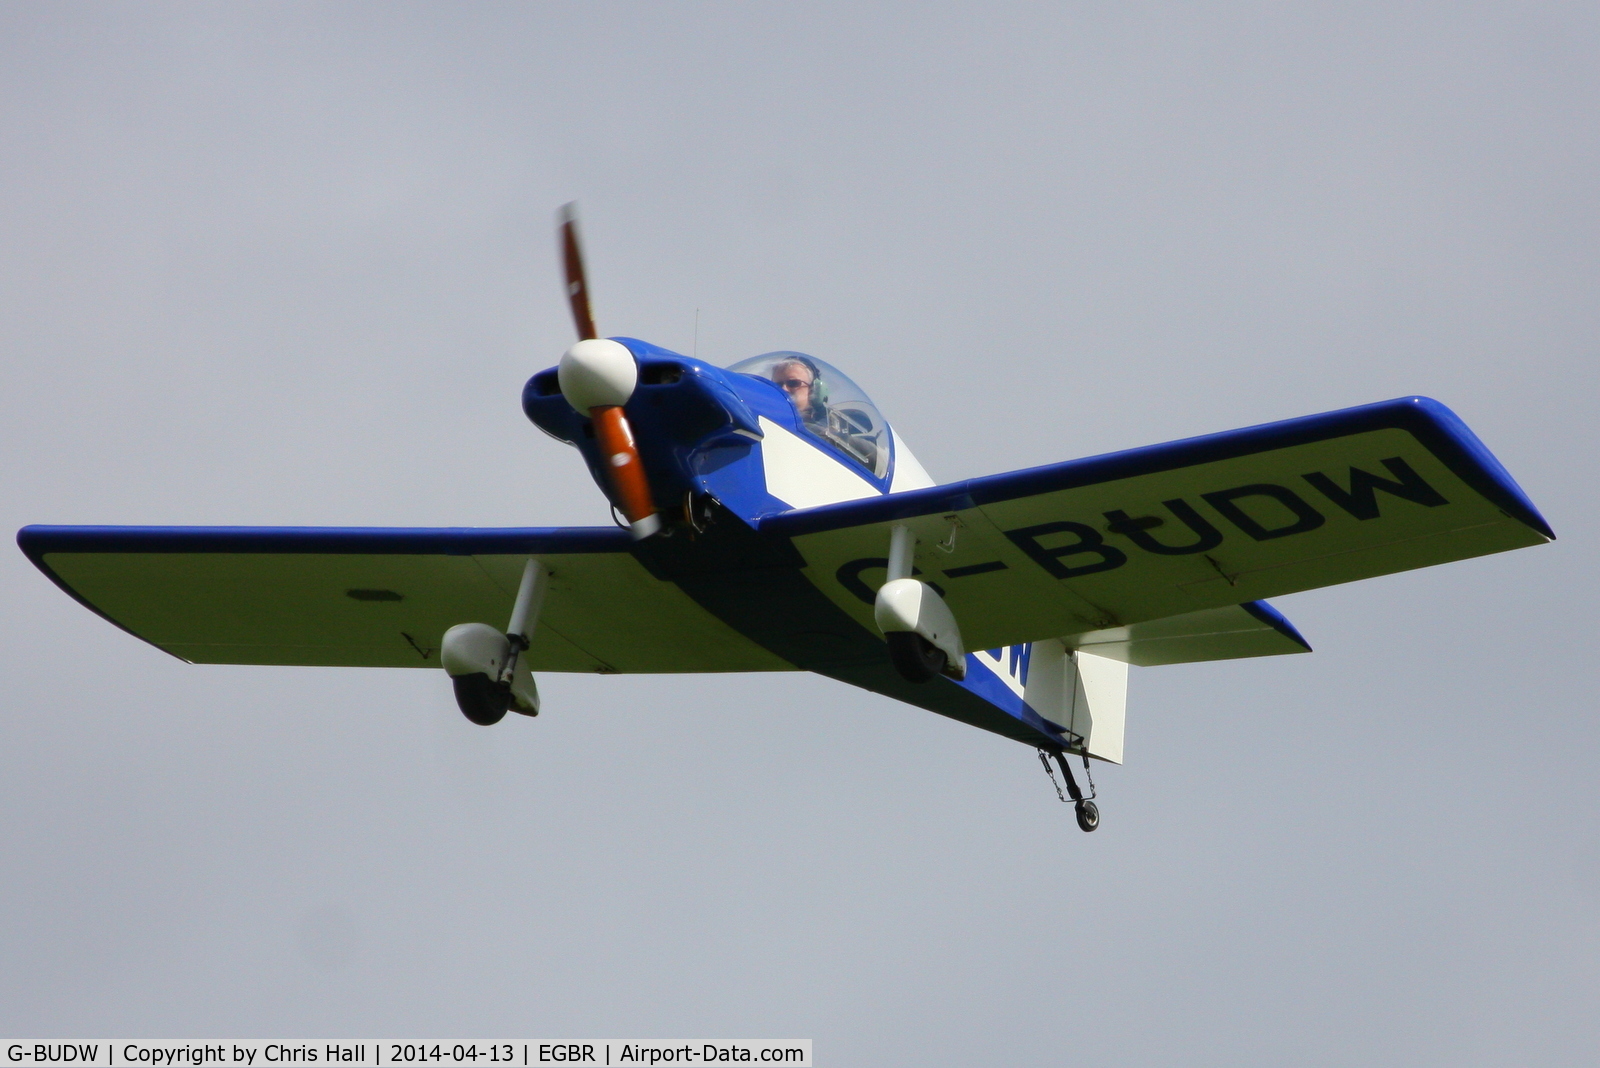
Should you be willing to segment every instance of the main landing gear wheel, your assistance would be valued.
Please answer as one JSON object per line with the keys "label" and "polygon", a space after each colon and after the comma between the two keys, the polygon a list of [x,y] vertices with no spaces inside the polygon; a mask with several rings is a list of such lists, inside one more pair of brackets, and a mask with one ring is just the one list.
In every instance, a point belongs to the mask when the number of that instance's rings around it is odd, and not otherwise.
{"label": "main landing gear wheel", "polygon": [[1094,801],[1085,799],[1076,802],[1075,809],[1076,820],[1081,830],[1085,832],[1092,832],[1098,827],[1100,819],[1099,811]]}
{"label": "main landing gear wheel", "polygon": [[468,720],[480,726],[494,725],[504,718],[512,702],[509,688],[492,681],[485,672],[453,677],[452,682],[459,709]]}
{"label": "main landing gear wheel", "polygon": [[918,683],[927,681],[944,671],[947,661],[945,653],[922,636],[913,632],[897,632],[885,634],[892,663],[900,675],[909,682]]}

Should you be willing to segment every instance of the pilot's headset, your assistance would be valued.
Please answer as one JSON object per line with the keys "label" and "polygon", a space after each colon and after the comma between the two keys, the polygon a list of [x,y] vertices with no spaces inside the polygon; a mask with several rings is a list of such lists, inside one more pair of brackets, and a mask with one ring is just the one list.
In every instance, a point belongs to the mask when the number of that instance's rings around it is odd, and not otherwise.
{"label": "pilot's headset", "polygon": [[799,363],[810,370],[813,376],[811,394],[813,408],[817,410],[819,414],[826,411],[829,398],[828,386],[817,364],[810,358],[803,355],[796,354],[785,358],[786,360]]}

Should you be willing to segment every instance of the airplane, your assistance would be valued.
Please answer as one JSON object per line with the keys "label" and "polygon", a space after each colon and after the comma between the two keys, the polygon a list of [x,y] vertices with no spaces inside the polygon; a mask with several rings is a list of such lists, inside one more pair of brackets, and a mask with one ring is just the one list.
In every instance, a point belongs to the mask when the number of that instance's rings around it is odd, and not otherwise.
{"label": "airplane", "polygon": [[[1416,396],[958,482],[935,483],[864,391],[830,362],[794,351],[769,352],[722,368],[630,337],[601,338],[596,330],[573,204],[558,216],[558,240],[578,343],[524,385],[521,407],[538,429],[578,451],[612,508],[615,527],[486,529],[27,526],[17,534],[21,551],[65,592],[115,626],[188,663],[443,668],[464,718],[483,727],[541,710],[534,672],[657,673],[812,671],[1032,746],[1084,832],[1100,825],[1090,761],[1122,763],[1128,668],[1309,652],[1308,642],[1265,598],[1549,542],[1555,534],[1507,471],[1456,415],[1439,402]],[[1081,758],[1089,789],[1079,787],[1067,757]]]}

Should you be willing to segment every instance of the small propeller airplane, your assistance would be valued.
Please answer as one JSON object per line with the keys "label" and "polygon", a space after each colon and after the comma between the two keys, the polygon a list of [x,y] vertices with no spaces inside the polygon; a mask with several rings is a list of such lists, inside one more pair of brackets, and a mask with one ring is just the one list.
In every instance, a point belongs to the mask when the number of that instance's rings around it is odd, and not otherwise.
{"label": "small propeller airplane", "polygon": [[1122,762],[1127,667],[1309,652],[1299,631],[1261,599],[1548,542],[1554,533],[1503,467],[1452,411],[1432,399],[1412,397],[975,479],[936,484],[864,392],[830,362],[796,352],[772,352],[721,368],[632,338],[601,338],[595,326],[572,204],[560,213],[559,240],[578,339],[556,366],[533,375],[521,394],[527,418],[581,455],[622,527],[477,529],[26,526],[18,545],[56,585],[110,623],[189,663],[443,668],[465,718],[482,726],[541,708],[532,672],[665,673],[812,671],[1034,746],[1048,773],[1059,766],[1083,831],[1100,823],[1093,792],[1079,789],[1067,757]]}

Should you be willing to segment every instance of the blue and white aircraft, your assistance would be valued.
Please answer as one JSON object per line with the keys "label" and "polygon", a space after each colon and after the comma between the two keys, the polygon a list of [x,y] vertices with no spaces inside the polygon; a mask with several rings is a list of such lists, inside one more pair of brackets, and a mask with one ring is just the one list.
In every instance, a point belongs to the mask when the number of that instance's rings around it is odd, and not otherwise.
{"label": "blue and white aircraft", "polygon": [[936,484],[860,387],[828,362],[795,352],[768,353],[722,368],[634,339],[597,336],[571,206],[559,227],[569,293],[580,339],[555,366],[532,376],[522,394],[524,413],[544,432],[577,449],[618,516],[618,528],[439,529],[26,526],[19,546],[61,589],[116,626],[189,663],[442,668],[452,679],[459,709],[476,725],[540,711],[533,672],[638,673],[812,671],[1031,745],[1060,768],[1084,831],[1098,826],[1098,809],[1076,784],[1067,756],[1121,763],[1127,667],[1307,652],[1310,645],[1264,598],[1543,543],[1555,536],[1524,493],[1478,439],[1441,403],[1414,397],[965,481]]}

